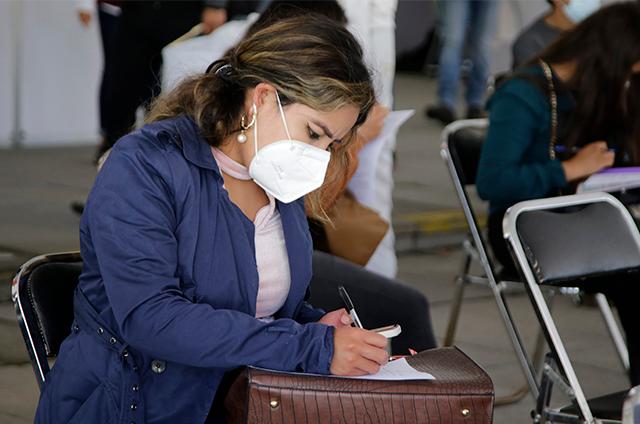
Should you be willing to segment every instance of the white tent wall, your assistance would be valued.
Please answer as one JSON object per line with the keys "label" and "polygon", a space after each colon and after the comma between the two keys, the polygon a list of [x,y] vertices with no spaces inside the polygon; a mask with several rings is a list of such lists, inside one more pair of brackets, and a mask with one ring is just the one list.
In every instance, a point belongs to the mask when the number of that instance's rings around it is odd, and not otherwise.
{"label": "white tent wall", "polygon": [[521,30],[529,25],[550,8],[546,0],[519,0],[517,1],[509,0],[503,1],[498,14],[497,26],[492,47],[492,58],[491,69],[493,74],[509,71],[512,65],[512,54],[511,47],[513,42]]}
{"label": "white tent wall", "polygon": [[14,102],[13,65],[14,47],[11,21],[12,13],[12,6],[10,2],[4,2],[0,1],[0,147],[10,147],[10,139],[14,121]]}
{"label": "white tent wall", "polygon": [[[4,38],[0,55],[0,88],[13,87],[13,70],[15,63],[11,46],[20,43],[19,66],[20,80],[19,95],[21,127],[24,137],[20,144],[25,147],[67,144],[95,144],[98,137],[98,115],[97,96],[102,65],[101,49],[99,41],[97,20],[95,16],[89,28],[82,27],[77,18],[75,0],[12,0],[0,3],[0,28],[9,28],[11,43],[5,49]],[[9,142],[5,126],[8,120],[10,133],[13,128],[13,118],[7,119],[14,107],[14,99],[7,102],[3,98],[0,107],[0,146],[8,146]],[[3,13],[11,8],[18,9],[18,13]],[[3,68],[9,63],[8,72]]]}

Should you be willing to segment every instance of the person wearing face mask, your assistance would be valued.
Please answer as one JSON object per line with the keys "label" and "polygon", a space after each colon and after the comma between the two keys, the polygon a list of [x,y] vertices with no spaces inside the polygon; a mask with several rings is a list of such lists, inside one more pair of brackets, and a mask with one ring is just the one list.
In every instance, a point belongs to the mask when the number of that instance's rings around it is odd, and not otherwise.
{"label": "person wearing face mask", "polygon": [[[518,274],[502,235],[502,221],[505,211],[517,202],[571,192],[576,183],[605,168],[613,166],[637,166],[640,162],[640,119],[640,1],[626,1],[604,7],[567,32],[539,56],[520,68],[498,88],[488,103],[489,126],[477,173],[477,190],[480,197],[489,201],[488,236],[495,258],[504,266],[506,275]],[[605,287],[596,288],[612,300],[616,307],[627,338],[630,362],[630,378],[633,385],[640,384],[640,330],[637,325],[637,299],[639,294],[634,284],[616,285],[613,281]]]}
{"label": "person wearing face mask", "polygon": [[[378,135],[384,116],[380,116],[380,107],[374,104],[365,122],[355,131],[355,139],[350,142],[344,153],[349,156],[348,167],[340,169],[340,173],[332,173],[331,181],[325,182],[322,189],[321,207],[331,216],[331,222],[321,223],[311,217],[309,223],[314,250],[312,260],[313,275],[309,285],[311,303],[327,311],[341,307],[338,291],[338,285],[344,286],[354,298],[358,299],[358,315],[368,328],[382,327],[395,322],[402,327],[402,333],[391,340],[391,354],[407,354],[409,348],[419,351],[435,347],[436,342],[430,319],[429,301],[422,293],[398,280],[389,279],[365,269],[359,265],[332,255],[323,228],[318,226],[332,227],[336,222],[335,216],[339,212],[332,208],[338,197],[343,196],[349,179],[358,165],[358,153],[364,142]],[[280,20],[315,13],[323,15],[342,25],[346,23],[345,13],[336,1],[311,2],[300,0],[272,0],[257,20],[247,20],[253,22],[242,38],[248,37]],[[227,43],[224,38],[217,40],[230,47],[223,48],[220,54],[215,56],[209,48],[209,62],[200,68],[197,63],[181,79],[187,75],[204,72],[213,60],[222,57],[226,51],[238,42],[234,36],[235,43]]]}
{"label": "person wearing face mask", "polygon": [[601,0],[547,0],[551,7],[551,10],[537,20],[518,35],[512,47],[513,61],[512,69],[515,69],[537,55],[554,41],[564,32],[573,28],[581,21],[599,9],[601,5]]}
{"label": "person wearing face mask", "polygon": [[127,135],[115,145],[96,179],[82,217],[80,235],[83,269],[75,295],[73,330],[65,341],[42,391],[35,423],[145,422],[164,423],[208,423],[221,412],[211,405],[224,373],[246,364],[279,370],[341,375],[362,375],[376,372],[388,359],[385,336],[352,326],[345,310],[326,313],[306,303],[311,270],[312,247],[302,198],[305,194],[313,212],[321,217],[320,199],[323,180],[348,163],[345,153],[352,132],[364,121],[375,100],[370,74],[363,61],[361,48],[347,30],[328,19],[311,14],[278,22],[244,39],[203,74],[188,79],[153,104],[145,126]]}

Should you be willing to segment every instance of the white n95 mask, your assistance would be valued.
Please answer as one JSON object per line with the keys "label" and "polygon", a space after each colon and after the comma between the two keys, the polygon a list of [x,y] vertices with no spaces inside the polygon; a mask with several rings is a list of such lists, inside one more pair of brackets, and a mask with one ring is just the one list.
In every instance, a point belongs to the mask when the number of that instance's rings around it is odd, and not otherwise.
{"label": "white n95 mask", "polygon": [[599,9],[601,5],[601,0],[570,0],[569,4],[564,6],[564,11],[567,16],[572,22],[577,24]]}
{"label": "white n95 mask", "polygon": [[254,126],[254,137],[255,155],[249,166],[249,174],[254,182],[275,198],[284,203],[289,203],[317,189],[323,184],[330,158],[329,152],[300,141],[293,140],[290,135],[279,96],[276,91],[276,96],[281,117],[288,140],[276,141],[265,146],[258,150],[258,128],[256,105],[253,106],[256,119]]}

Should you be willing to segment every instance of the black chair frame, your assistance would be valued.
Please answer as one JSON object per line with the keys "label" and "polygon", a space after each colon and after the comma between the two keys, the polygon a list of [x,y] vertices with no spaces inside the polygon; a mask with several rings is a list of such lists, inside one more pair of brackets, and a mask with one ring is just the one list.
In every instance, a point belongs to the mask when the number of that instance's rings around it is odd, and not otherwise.
{"label": "black chair frame", "polygon": [[[71,332],[72,319],[72,310],[54,317],[48,317],[50,323],[44,324],[44,312],[38,302],[34,291],[33,282],[34,274],[40,267],[58,264],[73,265],[71,274],[75,274],[75,265],[79,276],[81,265],[80,252],[66,252],[39,256],[32,259],[21,266],[13,280],[11,293],[19,325],[36,377],[40,390],[43,385],[50,370],[49,359],[57,356],[62,339]],[[47,287],[47,290],[57,290],[59,296],[63,296],[66,304],[72,304],[73,292],[77,283],[77,279],[73,281],[67,281],[64,287]],[[55,335],[52,330],[55,325]]]}

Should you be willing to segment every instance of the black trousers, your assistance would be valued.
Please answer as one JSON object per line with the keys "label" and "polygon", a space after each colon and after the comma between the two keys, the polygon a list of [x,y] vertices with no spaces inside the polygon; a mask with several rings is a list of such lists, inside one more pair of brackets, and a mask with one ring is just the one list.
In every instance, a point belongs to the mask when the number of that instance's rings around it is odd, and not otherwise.
{"label": "black trousers", "polygon": [[[596,287],[584,287],[585,292],[599,292],[605,294],[609,300],[613,302],[617,310],[620,322],[625,332],[630,364],[629,376],[632,386],[640,385],[640,328],[637,324],[637,310],[640,297],[640,285],[629,282],[613,281],[609,284]],[[505,212],[491,213],[488,220],[489,240],[494,256],[504,268],[504,273],[510,275],[518,275],[517,269],[502,235],[502,220]]]}
{"label": "black trousers", "polygon": [[338,286],[343,285],[351,297],[360,319],[365,328],[371,329],[399,323],[403,331],[400,335],[392,339],[392,353],[397,355],[408,354],[409,348],[419,351],[436,347],[436,342],[432,328],[428,302],[422,293],[398,281],[388,279],[352,263],[323,252],[313,251],[313,275],[310,287],[311,295],[309,301],[313,306],[325,309],[327,312],[344,307],[338,294]]}
{"label": "black trousers", "polygon": [[107,115],[108,111],[107,102],[108,95],[112,91],[109,86],[111,82],[108,73],[111,68],[111,64],[115,57],[115,36],[117,29],[117,25],[119,17],[98,9],[98,14],[99,20],[104,63],[102,76],[100,85],[99,98],[100,128],[103,133],[105,132],[106,123],[108,119]]}
{"label": "black trousers", "polygon": [[130,131],[134,124],[138,107],[148,104],[160,92],[160,83],[159,72],[162,64],[161,49],[200,22],[203,5],[202,1],[127,1],[122,3],[122,11],[113,40],[115,54],[107,64],[106,72],[108,80],[106,85],[108,92],[105,96],[105,121],[104,125],[105,149],[112,147],[118,139]]}

